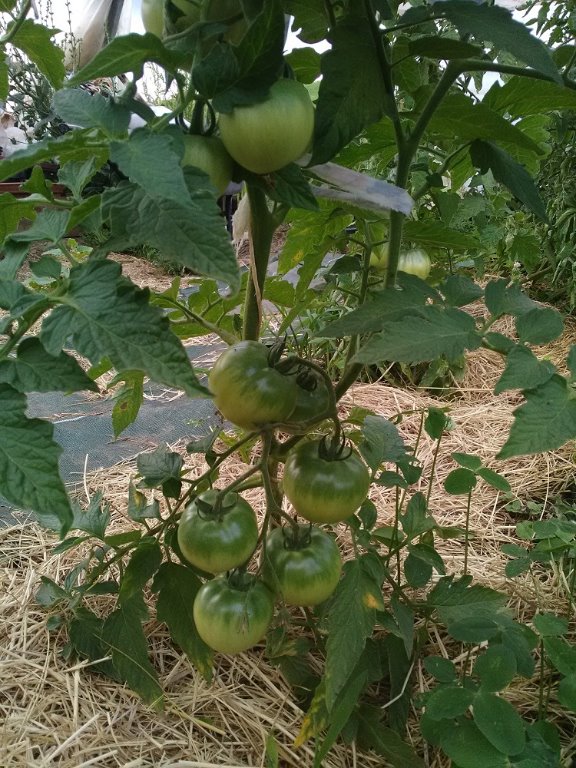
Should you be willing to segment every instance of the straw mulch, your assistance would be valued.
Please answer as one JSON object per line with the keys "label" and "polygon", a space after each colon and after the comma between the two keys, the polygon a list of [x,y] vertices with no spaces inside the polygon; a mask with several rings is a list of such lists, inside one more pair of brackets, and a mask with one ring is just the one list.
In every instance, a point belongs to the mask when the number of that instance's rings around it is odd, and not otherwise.
{"label": "straw mulch", "polygon": [[[214,680],[210,686],[198,675],[178,649],[173,646],[164,628],[152,619],[146,626],[153,661],[166,691],[167,706],[164,714],[154,714],[130,691],[91,672],[88,662],[66,661],[60,655],[67,639],[63,629],[51,634],[46,630],[46,613],[33,599],[41,573],[59,581],[82,556],[72,551],[57,558],[50,553],[55,541],[31,523],[0,531],[0,766],[42,768],[124,767],[239,768],[266,766],[266,740],[271,734],[279,745],[281,767],[312,766],[312,746],[292,746],[303,716],[280,674],[266,659],[261,648],[235,657],[218,657]],[[396,389],[377,384],[356,386],[342,401],[343,411],[354,405],[370,408],[384,416],[407,413],[399,428],[409,444],[417,437],[421,410],[432,404],[448,408],[455,427],[443,437],[430,504],[439,525],[465,525],[464,498],[448,496],[441,483],[455,466],[450,453],[457,451],[480,455],[489,466],[505,474],[517,499],[552,500],[574,484],[573,446],[567,446],[554,453],[499,462],[493,459],[505,440],[517,394],[495,398],[491,391],[502,367],[498,357],[481,351],[471,355],[467,375],[449,401],[439,401],[426,393]],[[498,493],[482,482],[473,495],[468,570],[476,579],[495,588],[507,590],[520,619],[528,621],[537,610],[569,612],[562,572],[551,568],[507,582],[504,573],[506,559],[501,552],[502,543],[515,541],[515,524]],[[114,511],[116,528],[127,526],[124,509],[128,483],[134,475],[134,464],[127,463],[85,478],[79,495],[101,490]],[[387,764],[379,756],[357,753],[354,747],[337,745],[323,764],[328,768],[368,768]],[[506,694],[530,720],[537,709],[537,689],[533,681],[519,680]],[[574,747],[576,718],[562,711],[552,698],[549,711],[563,734],[567,756]],[[464,553],[462,541],[439,542],[449,572],[462,573]],[[372,492],[382,524],[393,520],[393,493],[380,487]],[[424,434],[417,453],[424,469],[420,488],[426,490],[435,445]],[[430,641],[430,653],[459,657],[463,649],[435,632]],[[411,727],[410,735],[431,768],[444,768],[449,764],[420,743],[417,727]],[[554,349],[542,352],[561,360],[576,336],[572,328]],[[432,684],[419,664],[413,677],[416,689],[425,690]],[[226,465],[224,478],[237,476],[244,467],[234,459]],[[351,551],[344,527],[338,531],[344,554]],[[250,491],[247,498],[261,509],[263,501],[258,491]],[[100,611],[109,610],[108,598],[98,598]]]}

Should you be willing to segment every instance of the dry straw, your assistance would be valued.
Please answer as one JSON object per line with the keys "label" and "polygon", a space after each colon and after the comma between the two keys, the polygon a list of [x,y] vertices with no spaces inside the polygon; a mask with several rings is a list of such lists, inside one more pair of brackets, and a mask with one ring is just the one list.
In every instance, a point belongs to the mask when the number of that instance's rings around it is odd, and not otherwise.
{"label": "dry straw", "polygon": [[[292,746],[303,717],[287,684],[259,649],[234,657],[219,657],[213,683],[207,684],[171,642],[165,628],[152,619],[146,626],[152,658],[166,692],[167,705],[164,714],[151,713],[131,691],[93,673],[88,662],[62,659],[61,652],[66,642],[65,630],[50,634],[46,628],[47,613],[33,601],[41,574],[60,581],[82,555],[73,551],[57,558],[50,553],[55,541],[32,522],[0,530],[0,766],[7,768],[167,767],[176,768],[254,768],[266,766],[266,742],[271,735],[277,741],[282,768],[312,766],[312,746]],[[379,384],[355,386],[342,402],[343,411],[354,405],[369,408],[387,417],[403,412],[400,430],[410,444],[418,434],[421,412],[431,405],[448,408],[454,427],[443,437],[430,504],[433,515],[441,525],[464,525],[465,500],[445,494],[441,483],[455,466],[450,454],[455,451],[477,454],[508,478],[517,499],[548,501],[574,485],[573,448],[569,445],[553,453],[498,462],[493,458],[504,443],[517,395],[495,398],[491,391],[502,369],[498,357],[482,351],[471,355],[467,374],[448,401],[435,399],[426,393],[396,389]],[[525,622],[538,610],[567,612],[565,583],[560,569],[546,569],[508,583],[504,575],[505,558],[501,552],[502,543],[515,541],[515,523],[498,492],[481,482],[472,498],[471,528],[473,533],[468,559],[468,571],[480,582],[509,592],[511,606]],[[136,469],[129,462],[84,478],[77,491],[81,497],[100,489],[112,508],[115,527],[124,528],[126,489]],[[325,761],[326,768],[368,768],[385,765],[383,759],[372,754],[360,754],[353,746],[337,745]],[[534,681],[519,681],[506,694],[530,720],[537,710],[537,691]],[[553,698],[549,708],[569,750],[574,747],[575,717],[562,711]],[[439,542],[449,572],[462,573],[464,552],[462,542]],[[434,629],[430,638],[430,652],[458,659],[463,649]],[[381,524],[393,520],[394,499],[390,490],[376,489],[373,493]],[[419,741],[417,726],[408,729],[429,768],[447,767],[448,762]],[[424,434],[418,453],[424,469],[421,489],[426,491],[434,445]],[[557,346],[540,352],[561,361],[575,336],[572,328]],[[425,692],[432,683],[418,663],[413,680],[415,688]],[[244,465],[233,459],[225,467],[222,482],[239,475]],[[252,490],[248,498],[262,510],[261,493]],[[339,533],[344,552],[351,551],[344,527]],[[94,610],[109,611],[107,599],[99,598]],[[200,458],[191,457],[200,472]],[[473,664],[475,651],[467,662]]]}

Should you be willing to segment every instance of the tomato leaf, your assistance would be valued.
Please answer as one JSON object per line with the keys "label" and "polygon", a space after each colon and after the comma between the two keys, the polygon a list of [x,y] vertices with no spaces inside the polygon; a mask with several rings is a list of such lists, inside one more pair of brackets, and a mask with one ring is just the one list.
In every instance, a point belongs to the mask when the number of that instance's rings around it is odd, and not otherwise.
{"label": "tomato leaf", "polygon": [[286,13],[291,14],[294,18],[292,22],[292,31],[299,31],[298,38],[304,42],[311,43],[317,43],[325,38],[328,27],[328,19],[326,13],[326,8],[323,0],[285,0],[284,4]]}
{"label": "tomato leaf", "polygon": [[71,336],[78,351],[96,364],[106,355],[118,370],[131,369],[142,371],[153,379],[182,390],[194,397],[207,391],[197,381],[185,350],[180,342],[170,329],[169,323],[159,308],[149,305],[149,291],[139,289],[121,275],[121,266],[111,261],[94,259],[71,269],[68,292],[61,302],[44,321],[39,338],[49,354],[59,354]]}
{"label": "tomato leaf", "polygon": [[122,678],[115,669],[112,662],[108,657],[108,649],[105,644],[102,635],[105,621],[83,606],[76,611],[74,618],[70,622],[68,628],[70,646],[78,655],[98,664],[92,664],[90,668],[120,682]]}
{"label": "tomato leaf", "polygon": [[139,611],[130,602],[116,610],[105,620],[102,630],[102,641],[106,648],[110,650],[114,668],[121,678],[148,704],[154,709],[160,712],[163,708],[163,694],[156,671],[150,662],[148,656],[148,646],[141,623]]}
{"label": "tomato leaf", "polygon": [[502,278],[488,282],[485,288],[485,299],[486,305],[493,316],[498,317],[504,314],[510,314],[517,317],[539,306],[523,292],[517,283],[509,284],[508,279]]}
{"label": "tomato leaf", "polygon": [[205,173],[188,166],[183,172],[190,193],[179,201],[154,197],[148,190],[128,182],[123,182],[116,187],[105,191],[102,200],[102,212],[104,220],[110,223],[112,234],[109,240],[104,244],[106,251],[147,244],[157,248],[162,256],[186,267],[197,273],[226,281],[234,292],[239,287],[239,269],[215,197]]}
{"label": "tomato leaf", "polygon": [[[10,41],[12,45],[20,49],[39,69],[53,87],[58,88],[62,83],[66,74],[63,59],[64,58],[62,49],[53,43],[51,39],[57,30],[49,29],[42,25],[36,24],[30,19],[24,19],[17,27],[16,31]],[[6,33],[10,33],[16,22],[12,22],[6,26]]]}
{"label": "tomato leaf", "polygon": [[117,377],[117,380],[123,380],[124,384],[121,389],[116,392],[114,396],[114,404],[112,412],[112,423],[115,437],[118,437],[120,433],[135,421],[143,401],[143,388],[144,376],[142,372],[136,371],[125,371]]}
{"label": "tomato leaf", "polygon": [[381,333],[375,335],[358,351],[353,360],[365,364],[370,364],[388,361],[413,363],[429,361],[445,355],[450,361],[460,356],[467,350],[475,350],[481,346],[481,337],[476,330],[475,320],[468,314],[455,308],[444,309],[431,305],[418,309],[416,313],[395,322],[385,322]]}
{"label": "tomato leaf", "polygon": [[371,749],[384,758],[388,763],[396,768],[424,768],[424,763],[411,746],[402,740],[398,733],[382,723],[382,713],[380,709],[365,706],[360,709],[359,720],[358,741],[363,749]]}
{"label": "tomato leaf", "polygon": [[549,360],[539,360],[528,347],[518,345],[509,352],[506,358],[506,366],[504,371],[495,386],[494,393],[498,394],[511,389],[535,389],[549,381],[556,372],[555,366]]}
{"label": "tomato leaf", "polygon": [[[322,55],[321,65],[322,75],[316,112],[315,130],[311,164],[316,165],[330,160],[369,124],[377,122],[387,111],[386,92],[375,39],[367,19],[350,15],[335,26],[331,34],[331,49]],[[367,82],[371,84],[369,88],[365,87]]]}
{"label": "tomato leaf", "polygon": [[475,140],[470,147],[470,156],[474,165],[483,174],[491,170],[495,180],[507,187],[526,207],[542,220],[546,220],[546,209],[534,180],[523,165],[514,160],[507,152],[488,141]]}
{"label": "tomato leaf", "polygon": [[455,26],[462,35],[472,35],[478,40],[491,41],[498,50],[507,51],[527,65],[548,75],[560,84],[561,78],[550,52],[544,43],[532,34],[527,26],[515,20],[510,12],[502,7],[471,3],[463,3],[459,0],[448,0],[432,7],[435,17],[445,17]]}
{"label": "tomato leaf", "polygon": [[89,502],[87,509],[83,509],[76,500],[73,503],[73,511],[74,515],[71,527],[72,530],[80,530],[103,540],[105,536],[106,529],[110,521],[110,510],[108,504],[103,503],[102,492],[97,492],[92,497]]}
{"label": "tomato leaf", "polygon": [[326,702],[328,710],[332,708],[342,687],[346,684],[364,649],[367,639],[371,634],[377,619],[377,612],[384,608],[381,590],[381,579],[371,570],[374,563],[371,557],[366,555],[345,564],[342,578],[331,601],[328,616],[328,634],[325,678],[326,690]]}
{"label": "tomato leaf", "polygon": [[523,77],[512,77],[505,83],[497,87],[493,86],[483,100],[493,109],[510,114],[513,118],[536,114],[549,114],[554,110],[576,109],[576,92],[562,85],[546,81]]}
{"label": "tomato leaf", "polygon": [[54,426],[45,420],[25,417],[26,397],[7,384],[0,384],[0,493],[13,505],[34,511],[44,525],[65,534],[70,527],[72,516],[70,504],[64,485],[59,475],[58,462],[62,449],[53,439]]}
{"label": "tomato leaf", "polygon": [[[550,307],[539,307],[531,310],[516,318],[516,330],[521,343],[528,343],[534,345],[546,344],[558,338],[562,333],[564,329],[564,324],[561,314],[556,310]],[[530,387],[526,386],[523,388],[527,389]]]}
{"label": "tomato leaf", "polygon": [[406,457],[406,446],[395,424],[382,416],[367,415],[362,425],[362,439],[358,446],[359,450],[369,467],[373,470],[377,470],[383,462],[389,462],[396,463]]}
{"label": "tomato leaf", "polygon": [[68,392],[84,390],[98,391],[97,385],[86,374],[75,359],[62,351],[57,355],[52,355],[47,352],[38,338],[25,338],[18,347],[16,359],[11,359],[0,361],[0,382],[9,384],[17,390],[23,392],[38,392],[61,391]]}
{"label": "tomato leaf", "polygon": [[169,451],[165,445],[161,445],[150,453],[141,453],[137,458],[137,464],[138,472],[142,475],[145,486],[151,488],[161,487],[168,496],[166,490],[174,490],[173,498],[178,498],[181,481],[181,472],[183,465],[183,458],[176,452]]}
{"label": "tomato leaf", "polygon": [[558,687],[558,701],[567,709],[573,712],[576,712],[576,674],[569,675],[561,680]]}
{"label": "tomato leaf", "polygon": [[514,411],[514,420],[507,440],[496,458],[503,459],[525,454],[538,453],[558,448],[568,441],[576,437],[576,400],[568,383],[562,376],[555,374],[547,381],[536,388],[523,392],[526,402]]}
{"label": "tomato leaf", "polygon": [[182,649],[207,681],[212,680],[213,651],[202,641],[197,632],[193,617],[192,608],[195,596],[202,583],[198,577],[188,568],[174,563],[163,563],[157,573],[153,583],[153,590],[158,593],[157,602],[157,615],[159,620],[165,622],[170,632],[172,638]]}
{"label": "tomato leaf", "polygon": [[480,248],[480,243],[477,238],[469,234],[456,230],[450,228],[439,221],[407,221],[403,231],[406,239],[422,245],[436,247],[448,248],[455,251],[466,251],[472,249]]}
{"label": "tomato leaf", "polygon": [[67,88],[56,92],[53,98],[53,105],[56,112],[61,119],[70,125],[94,129],[99,129],[108,136],[114,136],[120,134],[125,134],[128,130],[131,115],[130,111],[120,104],[98,93],[92,93],[78,89]]}
{"label": "tomato leaf", "polygon": [[144,602],[143,591],[146,584],[158,570],[162,561],[162,551],[156,538],[147,536],[142,538],[133,552],[122,576],[118,597],[118,604],[124,608],[128,607],[143,619],[148,617],[148,609]]}

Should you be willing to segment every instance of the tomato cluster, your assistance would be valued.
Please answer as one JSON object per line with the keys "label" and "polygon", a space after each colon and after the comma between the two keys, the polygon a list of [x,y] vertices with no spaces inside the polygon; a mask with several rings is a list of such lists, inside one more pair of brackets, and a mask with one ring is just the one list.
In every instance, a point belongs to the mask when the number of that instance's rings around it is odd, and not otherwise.
{"label": "tomato cluster", "polygon": [[[334,536],[317,526],[338,523],[352,516],[367,497],[371,474],[356,450],[341,437],[332,385],[316,364],[294,357],[283,357],[283,345],[266,346],[256,341],[243,341],[231,346],[221,354],[209,374],[208,381],[215,403],[225,418],[243,429],[270,436],[277,432],[295,435],[284,455],[283,491],[304,523],[290,517],[283,526],[277,525],[284,513],[278,507],[265,517],[265,529],[260,533],[253,508],[231,488],[218,491],[212,489],[199,494],[186,508],[181,517],[177,533],[179,553],[191,566],[216,576],[201,587],[194,602],[194,616],[199,636],[213,649],[229,653],[242,651],[261,640],[272,620],[274,603],[277,599],[289,606],[316,606],[330,598],[338,584],[343,566]],[[337,424],[334,435],[313,439],[306,435],[314,424],[332,419]],[[261,551],[258,575],[249,574],[245,568],[257,549]],[[271,518],[276,526],[267,531]]]}

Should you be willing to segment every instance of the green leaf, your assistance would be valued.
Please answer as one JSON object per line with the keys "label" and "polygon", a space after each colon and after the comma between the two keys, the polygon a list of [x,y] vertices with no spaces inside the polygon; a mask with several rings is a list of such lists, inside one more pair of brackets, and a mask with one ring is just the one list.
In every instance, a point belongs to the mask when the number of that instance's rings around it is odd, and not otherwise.
{"label": "green leaf", "polygon": [[475,473],[465,468],[458,468],[450,472],[443,483],[445,491],[452,495],[466,495],[472,492],[478,482]]}
{"label": "green leaf", "polygon": [[321,58],[319,53],[312,47],[296,48],[286,55],[285,59],[290,66],[296,78],[301,82],[308,84],[316,80],[321,75]]}
{"label": "green leaf", "polygon": [[151,452],[138,454],[137,461],[138,472],[143,476],[143,483],[149,488],[161,487],[165,495],[174,498],[179,498],[181,486],[181,473],[183,466],[183,459],[178,453],[169,451],[164,444]]}
{"label": "green leaf", "polygon": [[240,280],[237,262],[219,209],[216,203],[215,193],[206,182],[206,175],[190,166],[183,171],[190,194],[179,201],[155,197],[150,191],[128,182],[123,182],[113,189],[104,191],[102,202],[102,212],[104,219],[110,223],[112,235],[105,245],[107,249],[118,249],[147,244],[157,248],[163,258],[174,261],[197,273],[226,281],[234,292],[238,289]]}
{"label": "green leaf", "polygon": [[[6,239],[6,237],[17,229],[22,219],[34,220],[36,214],[33,202],[25,202],[9,193],[0,194],[0,244]],[[0,165],[0,180],[2,177],[1,172],[8,159],[3,159]],[[5,268],[0,271],[0,276],[12,277],[13,275],[5,274]]]}
{"label": "green leaf", "polygon": [[453,761],[453,765],[459,768],[510,768],[509,759],[491,744],[471,720],[461,719],[456,723],[452,723],[452,728],[444,733],[441,740],[441,747],[448,757]]}
{"label": "green leaf", "polygon": [[473,711],[474,722],[485,737],[500,752],[507,755],[518,755],[523,751],[526,739],[524,722],[512,705],[507,701],[486,690],[482,689],[474,696]]}
{"label": "green leaf", "polygon": [[291,207],[314,211],[318,210],[319,206],[311,186],[298,165],[292,163],[273,173],[263,176],[253,175],[250,180],[252,184],[260,186],[271,200],[282,203]]}
{"label": "green leaf", "polygon": [[10,240],[14,242],[33,242],[39,240],[47,240],[52,243],[56,243],[63,238],[69,227],[70,212],[61,210],[53,210],[45,209],[38,214],[32,224],[24,231],[13,233],[10,236]]}
{"label": "green leaf", "polygon": [[17,348],[17,358],[0,361],[0,382],[9,384],[20,392],[40,392],[59,391],[70,392],[83,390],[98,391],[98,387],[86,374],[74,358],[63,352],[57,355],[52,355],[47,352],[38,338],[32,337],[23,340]]}
{"label": "green leaf", "polygon": [[461,251],[474,250],[480,248],[480,242],[474,236],[455,230],[450,229],[439,221],[431,220],[425,221],[407,221],[403,229],[403,235],[406,239],[418,244],[426,246],[445,248],[455,251]]}
{"label": "green leaf", "polygon": [[427,605],[436,609],[441,620],[448,625],[452,622],[479,616],[493,618],[498,617],[506,602],[506,595],[490,588],[477,584],[470,585],[471,577],[463,577],[457,580],[450,576],[441,578],[427,597]]}
{"label": "green leaf", "polygon": [[371,568],[372,558],[366,555],[348,562],[344,566],[344,572],[331,601],[327,623],[328,630],[326,667],[325,676],[327,706],[329,710],[335,702],[339,692],[348,680],[362,653],[367,639],[372,633],[377,620],[377,612],[384,608],[381,586],[381,579],[376,578]]}
{"label": "green leaf", "polygon": [[462,93],[452,93],[445,98],[431,119],[427,130],[434,134],[454,134],[463,142],[468,142],[476,140],[493,141],[505,144],[510,147],[520,147],[533,153],[540,154],[540,149],[537,143],[519,128],[492,110],[481,101],[475,101]]}
{"label": "green leaf", "polygon": [[569,628],[568,622],[566,618],[552,613],[539,613],[534,615],[532,621],[540,636],[559,636],[567,633]]}
{"label": "green leaf", "polygon": [[489,281],[485,289],[485,299],[486,305],[492,315],[499,317],[504,314],[510,314],[517,317],[539,306],[522,291],[520,286],[516,283],[510,284],[505,278]]}
{"label": "green leaf", "polygon": [[202,95],[212,99],[213,108],[219,112],[230,112],[236,106],[254,103],[265,99],[269,88],[280,76],[283,65],[283,51],[285,27],[285,19],[283,9],[279,0],[269,0],[259,6],[260,12],[251,22],[241,41],[236,45],[215,45],[207,56],[193,66],[192,75],[194,84]]}
{"label": "green leaf", "polygon": [[9,94],[9,70],[8,65],[6,59],[0,59],[0,100],[5,102]]}
{"label": "green leaf", "polygon": [[186,352],[178,338],[171,332],[169,322],[160,309],[149,304],[149,292],[138,288],[125,278],[121,278],[121,266],[111,261],[94,259],[71,269],[68,291],[60,305],[44,320],[40,334],[40,339],[49,353],[58,354],[71,337],[77,350],[95,364],[107,356],[118,370],[139,370],[159,382],[182,389],[192,397],[207,392],[196,379]]}
{"label": "green leaf", "polygon": [[423,560],[415,557],[410,551],[404,561],[403,568],[407,583],[411,587],[415,589],[419,589],[426,585],[431,580],[433,573],[433,569],[431,565]]}
{"label": "green leaf", "polygon": [[444,297],[447,304],[457,307],[461,307],[471,303],[482,297],[484,293],[483,289],[467,276],[458,274],[449,275],[439,288]]}
{"label": "green leaf", "polygon": [[567,709],[573,712],[576,712],[576,673],[561,680],[558,689],[558,701]]}
{"label": "green leaf", "polygon": [[118,604],[123,608],[129,608],[135,612],[144,620],[148,615],[148,610],[144,601],[143,591],[145,586],[158,570],[162,562],[163,554],[157,539],[150,536],[142,538],[133,552],[122,576],[118,596]]}
{"label": "green leaf", "polygon": [[368,466],[374,471],[378,469],[383,462],[389,462],[396,463],[406,457],[406,447],[396,425],[384,417],[375,415],[367,415],[362,424],[362,438],[358,447]]}
{"label": "green leaf", "polygon": [[66,88],[55,93],[53,99],[53,105],[56,112],[63,121],[71,125],[92,129],[99,129],[109,137],[127,133],[131,115],[130,111],[113,100],[98,93],[90,93],[86,90]]}
{"label": "green leaf", "polygon": [[447,60],[474,57],[483,55],[483,50],[481,47],[459,40],[435,36],[423,36],[409,41],[409,51],[412,56],[424,56],[428,58],[435,58]]}
{"label": "green leaf", "polygon": [[[75,200],[81,202],[82,192],[85,186],[97,171],[96,159],[92,157],[82,161],[75,162],[70,161],[59,167],[58,175],[58,181],[70,189]],[[91,198],[89,198],[83,202],[86,204]]]}
{"label": "green leaf", "polygon": [[[321,62],[322,76],[316,110],[314,140],[311,164],[316,165],[330,160],[367,126],[378,121],[387,112],[386,91],[376,43],[367,19],[350,14],[338,23],[331,32],[331,49],[323,54]],[[369,81],[370,87],[365,86]]]}
{"label": "green leaf", "polygon": [[451,455],[452,459],[457,462],[460,466],[465,468],[473,472],[477,472],[482,466],[482,459],[477,456],[465,453],[453,452]]}
{"label": "green leaf", "polygon": [[535,183],[525,167],[514,160],[507,152],[488,141],[475,140],[470,147],[470,156],[475,167],[479,168],[482,175],[491,169],[495,180],[507,187],[513,195],[519,199],[532,212],[542,220],[546,220],[546,209]]}
{"label": "green leaf", "polygon": [[112,422],[115,438],[119,436],[123,430],[135,421],[143,401],[143,390],[144,376],[142,372],[136,371],[125,371],[117,377],[116,382],[119,378],[124,381],[124,385],[114,396],[114,404],[112,414]]}
{"label": "green leaf", "polygon": [[453,662],[446,658],[439,656],[431,656],[424,658],[423,665],[426,671],[433,677],[440,682],[446,683],[450,683],[456,680],[456,668]]}
{"label": "green leaf", "polygon": [[399,321],[385,323],[382,332],[372,337],[356,354],[352,361],[367,364],[379,363],[385,360],[389,361],[413,363],[430,361],[442,356],[452,360],[460,356],[467,350],[476,350],[481,344],[481,338],[477,332],[475,321],[469,314],[454,308],[441,308],[431,304],[418,310],[417,314]]}
{"label": "green leaf", "polygon": [[102,641],[110,650],[114,667],[121,678],[148,704],[155,710],[159,711],[163,709],[163,692],[158,680],[157,674],[148,657],[148,646],[138,613],[131,604],[117,608],[105,621],[102,632]]}
{"label": "green leaf", "polygon": [[411,746],[402,740],[398,733],[382,723],[382,714],[380,710],[364,707],[360,710],[359,719],[358,741],[363,748],[373,750],[395,768],[424,768],[424,763]]}
{"label": "green leaf", "polygon": [[326,9],[323,0],[284,0],[285,11],[293,16],[292,29],[295,32],[299,32],[298,36],[301,41],[308,43],[315,43],[324,39],[328,30],[328,19],[326,13]]}
{"label": "green leaf", "polygon": [[492,487],[499,491],[506,493],[511,492],[511,487],[508,481],[501,474],[486,467],[482,467],[477,471],[477,475],[480,477]]}
{"label": "green leaf", "polygon": [[574,380],[576,379],[576,344],[571,346],[567,358],[567,365],[570,371],[571,379]]}
{"label": "green leaf", "polygon": [[77,654],[97,664],[90,664],[90,668],[120,682],[121,678],[115,669],[111,660],[106,658],[109,652],[103,640],[102,636],[104,625],[104,621],[83,606],[70,622],[68,628],[70,644]]}
{"label": "green leaf", "polygon": [[548,659],[549,663],[553,665],[555,669],[563,675],[568,676],[576,675],[576,648],[562,638],[553,636],[547,636],[543,638],[543,643]]}
{"label": "green leaf", "polygon": [[451,719],[466,714],[474,699],[474,695],[472,691],[456,685],[437,687],[426,699],[426,715],[434,720]]}
{"label": "green leaf", "polygon": [[539,360],[528,347],[518,345],[511,349],[506,358],[506,367],[494,389],[495,395],[511,389],[535,389],[549,381],[556,372],[555,366],[549,360]]}
{"label": "green leaf", "polygon": [[[387,322],[398,320],[410,315],[424,307],[428,299],[437,295],[433,289],[429,293],[415,289],[413,283],[406,282],[400,290],[392,288],[385,289],[379,292],[369,301],[320,330],[316,336],[327,338],[337,338],[345,336],[382,330]],[[413,277],[401,274],[400,279],[404,283],[404,277]]]}
{"label": "green leaf", "polygon": [[103,502],[102,492],[98,492],[91,497],[87,508],[85,511],[76,500],[73,504],[74,517],[71,526],[71,530],[80,530],[98,538],[104,540],[107,527],[110,521],[110,510],[108,504]]}
{"label": "green leaf", "polygon": [[40,576],[41,585],[36,592],[35,597],[36,602],[44,607],[52,607],[60,602],[69,598],[68,592],[47,576]]}
{"label": "green leaf", "polygon": [[424,422],[424,427],[427,434],[434,440],[440,440],[445,431],[449,428],[450,422],[449,416],[447,415],[446,410],[434,407],[428,408],[426,418]]}
{"label": "green leaf", "polygon": [[499,50],[507,51],[529,66],[549,76],[557,82],[561,82],[560,74],[546,45],[531,33],[528,27],[514,19],[509,11],[499,6],[477,5],[473,3],[463,3],[458,0],[449,0],[433,7],[435,17],[445,17],[455,26],[462,35],[473,35],[477,40],[490,41]]}
{"label": "green leaf", "polygon": [[528,343],[534,345],[546,344],[558,338],[563,333],[564,325],[561,314],[556,310],[550,307],[543,307],[541,308],[536,308],[520,316],[516,320],[516,329],[521,343]]}
{"label": "green leaf", "polygon": [[443,575],[447,572],[441,555],[437,552],[433,546],[423,543],[411,544],[408,546],[408,550],[411,556],[416,558],[432,567],[438,574]]}
{"label": "green leaf", "polygon": [[113,77],[132,72],[141,77],[144,65],[147,61],[155,63],[173,73],[181,63],[185,63],[186,58],[176,52],[168,50],[156,35],[150,33],[142,34],[134,33],[115,38],[86,65],[72,76],[67,82],[68,86],[76,87],[88,81],[104,77]]}
{"label": "green leaf", "polygon": [[[36,24],[31,19],[25,19],[19,26],[10,43],[22,51],[38,68],[54,88],[59,88],[65,78],[65,70],[63,60],[63,51],[50,40],[56,31],[49,29],[42,25]],[[13,27],[15,22],[11,22],[6,29],[8,34]]]}
{"label": "green leaf", "polygon": [[473,672],[479,678],[481,682],[482,689],[488,691],[499,691],[505,689],[517,674],[517,666],[516,657],[512,651],[507,647],[503,645],[492,645],[487,648],[485,652],[479,655],[474,665]]}
{"label": "green leaf", "polygon": [[576,400],[566,380],[562,377],[556,374],[538,388],[523,392],[526,402],[514,411],[514,420],[507,440],[497,457],[503,459],[525,454],[539,453],[558,448],[576,436]]}
{"label": "green leaf", "polygon": [[571,109],[576,109],[576,92],[561,84],[525,77],[515,76],[496,88],[492,87],[485,98],[491,108],[502,112],[506,112],[515,118],[536,114],[543,114],[547,115],[556,110],[560,111]]}
{"label": "green leaf", "polygon": [[131,181],[137,184],[154,199],[179,202],[189,197],[179,156],[173,150],[170,142],[163,136],[153,133],[144,127],[131,133],[128,141],[113,141],[110,146],[110,158]]}
{"label": "green leaf", "polygon": [[404,532],[409,539],[413,539],[434,528],[436,523],[432,517],[427,514],[427,505],[425,495],[421,492],[416,492],[408,503],[405,514],[401,515],[399,519]]}
{"label": "green leaf", "polygon": [[158,501],[154,498],[150,504],[148,504],[146,497],[142,492],[138,490],[131,481],[129,487],[127,512],[130,518],[137,522],[141,522],[146,519],[160,519],[160,510]]}
{"label": "green leaf", "polygon": [[35,511],[43,525],[65,534],[70,527],[72,515],[69,499],[59,473],[58,462],[62,449],[53,439],[54,426],[45,420],[27,418],[25,414],[27,404],[25,396],[6,384],[0,384],[0,494],[15,506]]}
{"label": "green leaf", "polygon": [[212,680],[213,651],[202,641],[197,632],[193,617],[192,608],[195,596],[202,583],[198,577],[188,568],[174,563],[163,563],[155,576],[153,590],[158,593],[157,604],[157,615],[159,620],[165,622],[170,632],[172,638],[182,649],[207,681]]}

